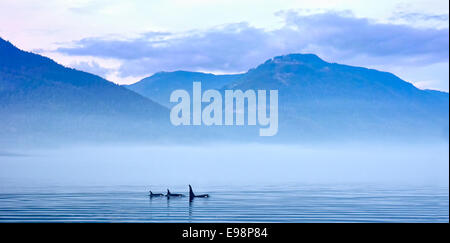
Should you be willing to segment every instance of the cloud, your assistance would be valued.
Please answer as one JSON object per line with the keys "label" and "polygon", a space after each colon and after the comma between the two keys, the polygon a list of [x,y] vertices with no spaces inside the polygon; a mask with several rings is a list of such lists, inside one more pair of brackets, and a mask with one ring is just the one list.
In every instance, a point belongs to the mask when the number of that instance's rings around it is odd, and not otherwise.
{"label": "cloud", "polygon": [[113,72],[113,70],[103,67],[96,62],[94,61],[82,61],[80,62],[72,63],[70,66],[76,69],[87,72],[91,73],[104,77]]}
{"label": "cloud", "polygon": [[419,28],[405,25],[374,22],[366,18],[360,18],[353,16],[351,12],[328,12],[305,15],[294,11],[284,11],[276,14],[284,20],[284,25],[279,28],[270,30],[254,27],[244,22],[218,26],[204,30],[193,30],[181,33],[159,32],[152,32],[144,33],[135,38],[123,39],[99,37],[82,39],[69,46],[59,48],[55,51],[69,55],[90,56],[119,59],[123,63],[118,70],[120,76],[140,76],[164,70],[168,71],[182,69],[197,71],[228,72],[238,72],[245,71],[276,55],[303,52],[313,52],[328,60],[336,61],[357,60],[363,65],[429,65],[435,63],[448,62],[449,56],[449,28],[440,29],[432,28]]}
{"label": "cloud", "polygon": [[400,59],[412,59],[428,63],[439,62],[444,60],[448,60],[448,46],[449,42],[448,35],[448,29],[443,30],[435,29],[420,29],[404,25],[400,25],[380,23],[373,22],[368,19],[355,17],[346,15],[336,12],[331,12],[306,16],[301,16],[291,11],[282,13],[286,19],[286,27],[278,31],[281,35],[290,37],[284,39],[289,46],[295,45],[299,39],[303,40],[307,39],[306,45],[318,46],[318,49],[328,50],[332,52],[337,52],[340,56],[345,55],[350,56],[365,55],[373,57],[386,57]]}
{"label": "cloud", "polygon": [[413,21],[433,21],[448,22],[449,18],[449,14],[427,14],[415,12],[399,11],[397,11],[391,19],[395,20],[402,19],[400,20]]}

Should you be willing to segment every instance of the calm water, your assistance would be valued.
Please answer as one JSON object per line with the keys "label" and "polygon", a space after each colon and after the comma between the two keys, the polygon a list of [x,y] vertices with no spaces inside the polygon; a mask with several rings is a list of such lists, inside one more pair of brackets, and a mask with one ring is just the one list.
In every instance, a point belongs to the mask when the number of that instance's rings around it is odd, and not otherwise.
{"label": "calm water", "polygon": [[[448,187],[386,187],[354,185],[341,186],[305,185],[285,185],[260,187],[249,186],[237,187],[200,187],[198,193],[209,193],[211,198],[199,198],[190,203],[187,198],[158,198],[148,199],[146,187],[134,186],[102,187],[59,187],[13,188],[0,193],[0,222],[449,222],[449,200]],[[187,194],[187,187],[173,187],[172,192]]]}

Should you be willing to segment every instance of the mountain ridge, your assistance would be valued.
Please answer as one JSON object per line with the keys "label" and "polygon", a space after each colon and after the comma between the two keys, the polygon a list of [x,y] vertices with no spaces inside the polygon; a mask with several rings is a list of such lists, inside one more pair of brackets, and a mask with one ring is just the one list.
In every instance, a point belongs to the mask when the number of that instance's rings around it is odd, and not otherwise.
{"label": "mountain ridge", "polygon": [[[124,141],[167,142],[194,141],[287,142],[339,140],[366,140],[399,138],[405,140],[429,138],[445,138],[448,142],[448,93],[434,90],[422,90],[390,73],[371,69],[326,62],[315,54],[289,54],[272,58],[242,74],[219,75],[190,71],[159,72],[132,85],[120,86],[95,75],[62,66],[50,59],[33,53],[22,51],[0,38],[0,117],[0,125],[4,128],[0,133],[0,144],[15,144],[17,140],[40,143],[46,140],[58,143],[74,141]],[[174,89],[185,89],[191,92],[193,81],[201,81],[203,90],[216,89],[222,92],[226,89],[261,89],[268,90],[275,89],[279,91],[279,132],[275,137],[259,138],[256,126],[232,127],[173,127],[169,122],[170,94]]]}
{"label": "mountain ridge", "polygon": [[[3,118],[0,122],[5,129],[1,132],[3,139],[13,139],[22,137],[27,140],[35,134],[51,136],[70,139],[71,137],[88,138],[94,140],[106,138],[125,139],[130,134],[138,135],[131,127],[138,127],[142,130],[143,123],[147,125],[149,131],[139,132],[150,135],[152,127],[168,119],[168,109],[145,97],[130,90],[92,74],[63,66],[46,57],[29,52],[22,51],[9,42],[0,38],[0,113]],[[141,124],[137,124],[138,120]]]}
{"label": "mountain ridge", "polygon": [[[222,87],[224,83],[230,82],[232,80],[240,80],[243,74],[231,74],[217,75],[209,73],[196,72],[179,70],[178,71],[168,72],[158,72],[149,77],[143,79],[136,83],[129,85],[123,85],[127,88],[147,97],[145,94],[153,93],[153,94],[151,99],[168,107],[170,106],[169,98],[170,92],[176,89],[181,89],[192,90],[192,81],[201,81],[202,83],[203,89],[218,89]],[[166,82],[168,80],[172,81],[170,83]]]}
{"label": "mountain ridge", "polygon": [[[405,136],[415,133],[421,136],[434,136],[447,137],[448,125],[448,93],[440,91],[426,90],[420,89],[391,73],[368,68],[326,62],[314,54],[289,54],[271,58],[233,79],[219,79],[220,75],[208,76],[214,78],[204,81],[174,76],[169,72],[159,75],[158,81],[169,87],[165,90],[145,89],[146,80],[154,79],[154,75],[126,87],[155,100],[169,107],[175,105],[169,103],[170,92],[176,89],[184,89],[191,93],[192,81],[202,81],[202,90],[209,89],[207,83],[215,83],[215,89],[223,91],[227,89],[239,89],[244,91],[250,89],[279,90],[280,134],[292,135],[292,131],[299,131],[298,136],[317,137],[330,135],[343,136],[360,133],[366,136],[375,136],[379,134]],[[175,78],[179,78],[184,82],[176,82]],[[139,85],[144,86],[139,89],[134,88]],[[309,131],[314,131],[312,135]]]}

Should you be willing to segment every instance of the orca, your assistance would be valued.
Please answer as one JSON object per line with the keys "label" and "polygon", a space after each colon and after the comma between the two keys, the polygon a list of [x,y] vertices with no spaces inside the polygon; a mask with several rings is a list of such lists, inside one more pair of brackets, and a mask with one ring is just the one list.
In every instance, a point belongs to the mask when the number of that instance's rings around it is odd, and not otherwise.
{"label": "orca", "polygon": [[161,193],[152,193],[152,191],[149,191],[149,196],[152,197],[158,197],[165,196]]}
{"label": "orca", "polygon": [[194,198],[198,197],[196,198],[208,198],[209,196],[209,194],[207,194],[195,195],[193,192],[191,185],[189,185],[189,199],[191,202]]}
{"label": "orca", "polygon": [[181,194],[171,193],[168,188],[167,191],[166,197],[170,198],[171,197],[182,197],[185,195]]}

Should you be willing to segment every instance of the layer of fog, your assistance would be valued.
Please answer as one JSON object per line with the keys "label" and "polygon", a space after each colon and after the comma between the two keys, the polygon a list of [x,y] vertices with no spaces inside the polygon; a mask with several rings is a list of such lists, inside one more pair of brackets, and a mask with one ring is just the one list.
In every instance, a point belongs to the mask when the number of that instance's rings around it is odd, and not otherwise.
{"label": "layer of fog", "polygon": [[172,185],[185,185],[189,184],[200,185],[267,185],[285,183],[324,183],[328,184],[351,183],[442,185],[448,187],[449,175],[449,156],[448,143],[428,145],[384,145],[378,144],[364,145],[350,144],[318,146],[284,145],[260,145],[256,144],[240,145],[174,146],[84,146],[53,150],[19,151],[0,153],[0,191],[6,191],[26,186],[98,186],[141,185],[165,188]]}

